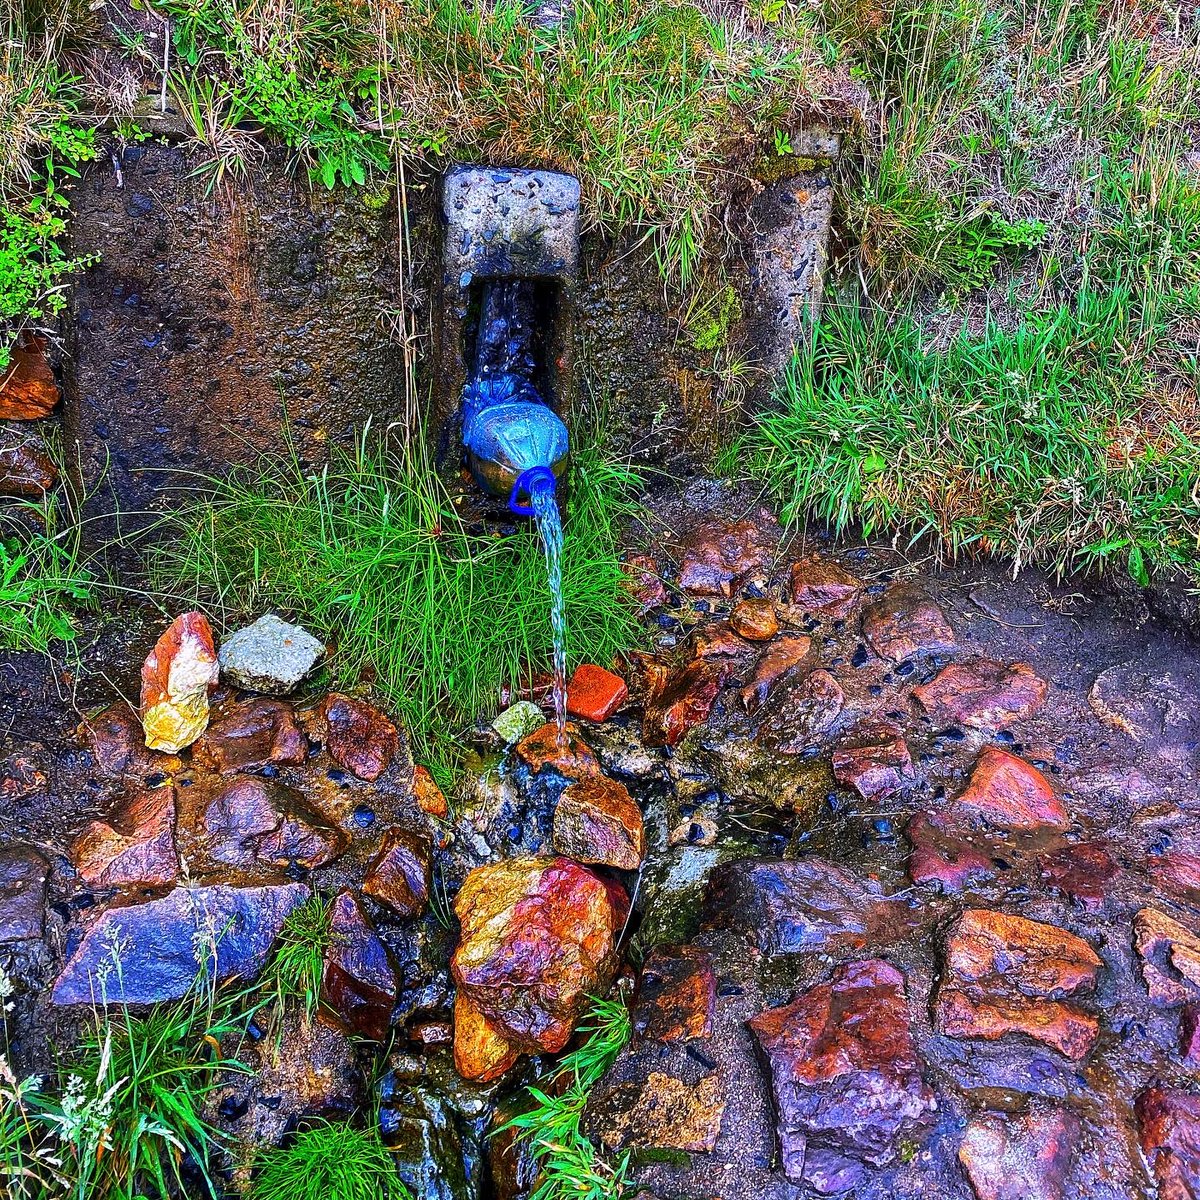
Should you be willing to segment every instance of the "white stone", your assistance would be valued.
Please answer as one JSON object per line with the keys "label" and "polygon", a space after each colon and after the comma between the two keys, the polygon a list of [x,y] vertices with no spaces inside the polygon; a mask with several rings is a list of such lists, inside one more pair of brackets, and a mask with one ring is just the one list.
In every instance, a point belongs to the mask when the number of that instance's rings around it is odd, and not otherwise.
{"label": "white stone", "polygon": [[237,631],[221,645],[218,656],[222,676],[227,682],[245,690],[274,695],[284,695],[293,691],[312,670],[325,652],[324,645],[300,626],[289,624],[274,614],[266,614],[250,625]]}

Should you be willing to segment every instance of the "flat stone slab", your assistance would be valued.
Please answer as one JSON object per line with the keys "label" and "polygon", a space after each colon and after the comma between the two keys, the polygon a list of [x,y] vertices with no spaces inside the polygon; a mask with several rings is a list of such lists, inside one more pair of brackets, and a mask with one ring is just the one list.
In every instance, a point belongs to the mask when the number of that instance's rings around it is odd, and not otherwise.
{"label": "flat stone slab", "polygon": [[296,883],[239,889],[225,885],[192,888],[180,887],[160,899],[141,904],[107,909],[90,927],[66,963],[53,988],[52,1002],[59,1005],[104,1004],[148,1005],[183,997],[202,973],[214,974],[219,981],[235,976],[252,978],[260,972],[287,915],[310,896],[309,887]]}

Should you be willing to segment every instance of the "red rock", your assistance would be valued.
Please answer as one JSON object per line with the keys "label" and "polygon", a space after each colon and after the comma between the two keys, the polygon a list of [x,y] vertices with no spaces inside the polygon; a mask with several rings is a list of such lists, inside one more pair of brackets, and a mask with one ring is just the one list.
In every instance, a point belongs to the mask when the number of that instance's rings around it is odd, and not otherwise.
{"label": "red rock", "polygon": [[1069,817],[1062,802],[1047,779],[1035,768],[1018,757],[993,745],[983,750],[973,770],[967,787],[951,807],[983,820],[995,828],[1013,831],[1035,831],[1042,828],[1063,829],[1069,825]]}
{"label": "red rock", "polygon": [[1195,901],[1200,900],[1200,855],[1181,851],[1172,850],[1167,853],[1153,858],[1154,876],[1187,899]]}
{"label": "red rock", "polygon": [[93,756],[99,776],[107,779],[140,782],[153,774],[171,775],[181,768],[178,757],[148,751],[144,744],[141,722],[131,707],[124,702],[119,702],[82,721],[78,729],[80,740]]}
{"label": "red rock", "polygon": [[453,1046],[455,1068],[463,1078],[481,1083],[491,1082],[501,1077],[516,1064],[521,1051],[494,1023],[490,1021],[470,998],[460,991],[455,998]]}
{"label": "red rock", "polygon": [[806,658],[811,649],[811,638],[803,635],[786,634],[772,641],[759,657],[750,682],[740,690],[739,694],[746,711],[752,715],[761,707],[775,681]]}
{"label": "red rock", "polygon": [[644,615],[652,610],[665,604],[668,598],[667,590],[662,580],[657,562],[652,556],[644,554],[635,554],[628,557],[623,564],[623,569],[628,578],[627,587],[634,600],[640,615]]}
{"label": "red rock", "polygon": [[741,582],[757,574],[765,573],[773,557],[778,531],[772,519],[713,522],[695,529],[687,538],[681,554],[680,588],[693,594],[731,596]]}
{"label": "red rock", "polygon": [[657,673],[651,680],[643,718],[643,740],[647,746],[673,746],[679,743],[692,728],[706,720],[726,678],[727,666],[698,659],[681,668]]}
{"label": "red rock", "polygon": [[219,667],[210,626],[205,616],[198,612],[187,612],[176,618],[159,639],[143,665],[141,675],[141,711],[145,745],[151,749],[174,753],[193,743],[204,730],[209,720],[208,695],[217,684]]}
{"label": "red rock", "polygon": [[420,1021],[409,1026],[407,1030],[409,1041],[424,1050],[429,1050],[443,1045],[448,1046],[453,1045],[453,1026],[450,1022],[442,1021]]}
{"label": "red rock", "polygon": [[670,1043],[709,1038],[712,1034],[716,995],[716,980],[709,951],[695,946],[658,947],[646,957],[639,979],[636,1004],[632,1016],[633,1030],[639,1037]]}
{"label": "red rock", "polygon": [[917,813],[909,822],[905,832],[913,847],[908,863],[908,873],[913,882],[939,885],[944,892],[951,893],[961,892],[969,884],[990,879],[997,873],[992,859],[969,842],[955,837],[936,827],[927,813]]}
{"label": "red rock", "polygon": [[1200,998],[1200,936],[1176,920],[1153,908],[1143,908],[1134,917],[1134,946],[1141,958],[1141,970],[1152,1002],[1160,1006],[1171,1006]]}
{"label": "red rock", "polygon": [[765,641],[775,636],[779,629],[779,622],[773,602],[767,597],[742,599],[735,604],[730,614],[730,625],[735,633],[749,641]]}
{"label": "red rock", "polygon": [[265,766],[303,763],[307,757],[308,741],[296,722],[292,708],[284,701],[262,698],[255,698],[232,705],[213,721],[193,752],[196,760],[223,774],[258,770]]}
{"label": "red rock", "polygon": [[20,498],[39,499],[54,486],[58,477],[58,471],[52,460],[38,447],[24,443],[0,447],[0,495]]}
{"label": "red rock", "polygon": [[1089,911],[1098,911],[1103,905],[1112,881],[1118,873],[1118,867],[1103,842],[1088,842],[1069,846],[1045,855],[1040,860],[1041,877],[1049,886],[1075,900]]}
{"label": "red rock", "polygon": [[944,667],[932,681],[914,689],[913,696],[932,720],[938,723],[958,723],[983,730],[1002,730],[1039,712],[1046,697],[1047,685],[1026,663],[1007,665],[977,657]]}
{"label": "red rock", "polygon": [[342,891],[333,901],[330,912],[331,941],[326,950],[321,989],[321,1001],[325,1011],[331,1013],[350,1033],[379,1042],[386,1036],[397,995],[397,982],[387,951],[354,896],[348,891]]}
{"label": "red rock", "polygon": [[427,834],[392,827],[384,833],[377,852],[369,865],[362,887],[363,892],[379,900],[399,916],[407,918],[419,915],[427,906],[432,885],[432,842]]}
{"label": "red rock", "polygon": [[467,877],[454,902],[461,925],[461,939],[450,963],[460,996],[465,996],[501,1037],[525,1053],[557,1053],[568,1041],[591,996],[604,992],[617,966],[617,943],[629,909],[624,890],[568,859],[547,857],[520,857],[474,869]]}
{"label": "red rock", "polygon": [[782,754],[802,754],[823,743],[836,727],[844,706],[844,693],[836,678],[824,669],[808,671],[798,667],[778,682],[759,711],[760,718],[756,738],[771,749]]}
{"label": "red rock", "polygon": [[832,755],[832,768],[835,779],[844,786],[852,787],[864,800],[886,798],[911,785],[916,778],[910,754],[905,739],[896,732],[879,740],[860,746],[840,748]]}
{"label": "red rock", "polygon": [[156,887],[173,885],[179,876],[179,863],[174,843],[175,809],[175,788],[168,786],[146,791],[132,797],[112,823],[97,821],[86,826],[72,843],[69,856],[82,881],[91,887]]}
{"label": "red rock", "polygon": [[1184,1062],[1192,1066],[1200,1066],[1200,1002],[1192,1001],[1183,1006],[1180,1017],[1179,1053]]}
{"label": "red rock", "polygon": [[35,335],[12,349],[10,363],[0,374],[0,420],[36,420],[48,415],[58,403],[59,395],[54,374],[46,355],[47,340]]}
{"label": "red rock", "polygon": [[978,1200],[1067,1200],[1068,1173],[1080,1132],[1079,1120],[1065,1108],[1039,1107],[1020,1117],[1009,1114],[990,1113],[971,1118],[959,1149],[959,1159]]}
{"label": "red rock", "polygon": [[728,621],[721,620],[706,623],[695,629],[688,642],[693,656],[698,659],[709,660],[722,658],[731,659],[744,659],[753,655],[754,649],[752,645],[736,634]]}
{"label": "red rock", "polygon": [[879,600],[864,610],[862,625],[864,637],[874,652],[881,658],[897,663],[921,654],[945,653],[956,648],[956,637],[940,607],[914,586],[907,584],[892,584]]}
{"label": "red rock", "polygon": [[835,562],[813,555],[794,564],[791,573],[791,603],[802,612],[832,620],[846,618],[855,608],[861,599],[865,586],[861,580],[847,571]]}
{"label": "red rock", "polygon": [[807,990],[792,1004],[760,1013],[747,1022],[768,1063],[785,1174],[791,1183],[806,1183],[821,1193],[846,1190],[862,1180],[865,1166],[882,1167],[898,1162],[906,1147],[918,1144],[933,1122],[936,1103],[932,1089],[926,1084],[913,1039],[903,976],[894,966],[878,958],[839,966],[830,982]]}
{"label": "red rock", "polygon": [[559,743],[557,726],[552,721],[520,740],[515,749],[517,756],[532,769],[535,774],[547,769],[573,780],[599,776],[601,772],[599,761],[573,724],[567,723],[563,743]]}
{"label": "red rock", "polygon": [[1013,915],[978,909],[967,909],[951,929],[946,942],[946,969],[935,1007],[938,1030],[949,1037],[994,1040],[1015,1032],[1055,1048],[1069,1058],[1080,1059],[1092,1049],[1098,1033],[1097,1018],[1061,998],[1092,991],[1102,962],[1087,942],[1061,928]]}
{"label": "red rock", "polygon": [[363,780],[374,781],[385,771],[399,748],[399,735],[396,727],[380,710],[365,702],[337,693],[330,693],[321,704],[320,713],[327,727],[326,748],[334,761]]}
{"label": "red rock", "polygon": [[645,856],[645,839],[642,812],[625,786],[614,779],[598,776],[574,781],[564,790],[557,803],[553,819],[553,843],[556,852],[579,862],[605,865],[624,870],[638,870]]}
{"label": "red rock", "polygon": [[568,685],[567,696],[567,711],[571,716],[601,723],[609,719],[624,703],[628,695],[628,687],[620,676],[592,664],[581,664],[574,672]]}
{"label": "red rock", "polygon": [[419,808],[428,815],[445,820],[449,815],[449,807],[445,796],[429,770],[421,765],[415,765],[412,788]]}
{"label": "red rock", "polygon": [[1135,1110],[1139,1124],[1139,1143],[1157,1183],[1159,1200],[1195,1200],[1200,1194],[1200,1094],[1183,1089],[1156,1085],[1147,1089],[1136,1099]]}

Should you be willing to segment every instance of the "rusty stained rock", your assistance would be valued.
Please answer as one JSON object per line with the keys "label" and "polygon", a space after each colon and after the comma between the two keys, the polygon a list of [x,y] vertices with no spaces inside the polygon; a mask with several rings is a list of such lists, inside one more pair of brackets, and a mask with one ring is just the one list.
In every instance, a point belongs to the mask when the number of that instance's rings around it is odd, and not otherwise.
{"label": "rusty stained rock", "polygon": [[736,665],[753,656],[755,647],[736,633],[728,620],[716,620],[697,626],[688,641],[688,647],[693,658],[705,660],[724,659],[731,660]]}
{"label": "rusty stained rock", "polygon": [[145,744],[149,749],[175,753],[193,743],[203,732],[209,721],[208,695],[217,684],[219,670],[212,632],[207,619],[202,613],[192,611],[175,618],[158,640],[141,669],[141,714]]}
{"label": "rusty stained rock", "polygon": [[949,931],[946,942],[946,968],[934,1008],[939,1031],[950,1037],[994,1040],[1016,1032],[1054,1048],[1070,1059],[1081,1059],[1093,1048],[1098,1032],[1097,1018],[1066,998],[1092,991],[1103,962],[1085,940],[1059,927],[991,910],[967,909]]}
{"label": "rusty stained rock", "polygon": [[1096,841],[1073,844],[1046,854],[1039,861],[1041,878],[1048,886],[1074,900],[1089,912],[1099,911],[1103,906],[1113,880],[1117,876],[1119,869],[1105,843]]}
{"label": "rusty stained rock", "polygon": [[1194,1200],[1200,1193],[1200,1094],[1184,1089],[1155,1084],[1136,1098],[1135,1110],[1139,1124],[1139,1143],[1157,1183],[1159,1200]]}
{"label": "rusty stained rock", "polygon": [[10,445],[0,430],[0,478],[0,496],[28,499],[39,499],[54,486],[58,478],[58,471],[52,459],[38,446],[22,440]]}
{"label": "rusty stained rock", "polygon": [[907,865],[909,877],[916,883],[937,884],[945,893],[958,893],[969,885],[995,877],[997,869],[991,856],[972,842],[941,829],[927,813],[917,813],[910,819],[905,832],[913,847]]}
{"label": "rusty stained rock", "polygon": [[916,775],[907,744],[900,732],[893,730],[864,731],[860,736],[872,739],[860,745],[840,748],[832,755],[832,768],[835,779],[844,786],[852,787],[865,801],[886,798],[915,783]]}
{"label": "rusty stained rock", "polygon": [[660,1071],[650,1071],[644,1083],[631,1082],[617,1086],[604,1096],[592,1118],[604,1147],[613,1152],[626,1148],[699,1152],[710,1152],[716,1147],[726,1102],[722,1082],[717,1071],[707,1075],[692,1084]]}
{"label": "rusty stained rock", "polygon": [[628,912],[628,898],[618,885],[601,879],[585,867],[562,857],[519,857],[474,869],[467,877],[454,902],[461,925],[461,937],[450,966],[460,992],[501,1040],[527,1053],[557,1053],[566,1044],[590,996],[606,988],[617,965],[616,944]]}
{"label": "rusty stained rock", "polygon": [[453,1049],[455,1068],[462,1077],[483,1084],[499,1079],[516,1064],[522,1051],[498,1026],[487,1018],[479,1007],[460,989],[455,998],[454,1010]]}
{"label": "rusty stained rock", "polygon": [[798,611],[831,620],[844,619],[854,611],[862,597],[865,585],[862,581],[833,561],[813,554],[795,563],[792,568],[790,580],[791,603]]}
{"label": "rusty stained rock", "polygon": [[1141,959],[1141,971],[1152,1002],[1157,1005],[1167,1007],[1200,998],[1200,937],[1191,929],[1159,910],[1147,907],[1140,910],[1134,917],[1134,946]]}
{"label": "rusty stained rock", "polygon": [[668,1044],[708,1038],[712,1035],[716,995],[716,980],[710,952],[698,946],[656,946],[645,959],[639,979],[636,1003],[632,1015],[632,1027],[636,1036]]}
{"label": "rusty stained rock", "polygon": [[810,671],[798,666],[778,681],[760,710],[756,739],[770,749],[782,754],[799,755],[823,744],[836,727],[841,716],[845,700],[843,691],[835,676],[821,668]]}
{"label": "rusty stained rock", "polygon": [[173,755],[155,753],[146,748],[141,722],[132,708],[122,700],[81,721],[77,731],[80,741],[91,754],[98,774],[105,779],[140,783],[150,776],[157,774],[169,776],[180,769],[180,760]]}
{"label": "rusty stained rock", "polygon": [[768,597],[748,597],[738,601],[731,610],[729,621],[731,627],[737,635],[750,641],[768,641],[779,631],[779,622],[773,601]]}
{"label": "rusty stained rock", "polygon": [[812,640],[806,635],[784,634],[771,642],[757,659],[750,681],[739,692],[744,708],[750,715],[754,715],[765,701],[772,685],[782,676],[805,659],[811,650]]}
{"label": "rusty stained rock", "polygon": [[326,950],[321,985],[321,1001],[324,1012],[332,1014],[350,1033],[379,1042],[386,1036],[398,991],[397,981],[387,950],[351,892],[343,890],[333,901],[330,912],[331,940]]}
{"label": "rusty stained rock", "polygon": [[906,583],[891,584],[881,598],[864,610],[862,623],[863,635],[871,648],[880,658],[898,663],[921,654],[948,653],[956,648],[955,634],[940,607],[916,587]]}
{"label": "rusty stained rock", "polygon": [[624,870],[637,870],[645,856],[645,834],[641,810],[624,785],[608,777],[598,776],[572,782],[563,792],[555,808],[553,819],[553,844],[556,852],[579,862],[604,865]]}
{"label": "rusty stained rock", "polygon": [[396,726],[376,707],[366,702],[338,693],[329,693],[321,703],[320,714],[326,726],[326,748],[334,761],[363,780],[374,781],[386,770],[399,748],[399,736]]}
{"label": "rusty stained rock", "polygon": [[986,746],[980,755],[973,769],[966,789],[947,807],[947,813],[960,812],[985,821],[995,828],[1017,832],[1026,832],[1046,829],[1063,830],[1069,825],[1069,816],[1061,799],[1042,773],[1020,758],[995,746]]}
{"label": "rusty stained rock", "polygon": [[637,607],[639,614],[643,616],[666,603],[668,598],[667,590],[661,576],[658,564],[653,556],[646,554],[632,554],[623,562],[622,567],[627,577],[626,586]]}
{"label": "rusty stained rock", "polygon": [[933,722],[940,724],[959,723],[976,729],[993,731],[1002,730],[1035,714],[1044,704],[1048,685],[1025,663],[1005,664],[981,657],[973,657],[944,667],[929,683],[914,688],[913,697]]}
{"label": "rusty stained rock", "polygon": [[970,1119],[958,1151],[959,1160],[978,1200],[1068,1200],[1066,1189],[1071,1164],[1080,1133],[1079,1119],[1066,1108],[1039,1105],[1022,1116],[1006,1113],[984,1113]]}
{"label": "rusty stained rock", "polygon": [[196,760],[223,774],[257,770],[270,765],[296,765],[304,762],[308,752],[307,739],[296,722],[292,708],[283,701],[261,698],[253,698],[229,706],[213,721],[193,751]]}
{"label": "rusty stained rock", "polygon": [[692,728],[706,720],[725,681],[728,668],[723,664],[696,659],[682,667],[670,669],[656,663],[657,670],[651,671],[643,719],[643,740],[647,746],[673,746],[678,744]]}
{"label": "rusty stained rock", "polygon": [[37,420],[49,414],[58,403],[59,395],[57,383],[46,353],[47,339],[40,336],[25,338],[23,343],[13,348],[9,364],[0,374],[0,420]]}
{"label": "rusty stained rock", "polygon": [[793,1004],[763,1011],[748,1022],[766,1060],[775,1099],[784,1173],[792,1183],[806,1183],[822,1193],[848,1190],[862,1180],[865,1167],[883,1167],[898,1161],[903,1144],[919,1141],[932,1124],[937,1102],[924,1077],[911,1032],[904,978],[894,966],[877,958],[839,966],[830,981],[807,990]]}
{"label": "rusty stained rock", "polygon": [[164,887],[174,884],[179,874],[179,863],[174,840],[176,806],[174,786],[167,786],[144,791],[127,799],[118,815],[111,822],[95,821],[86,826],[73,841],[69,853],[72,864],[84,883],[92,887]]}
{"label": "rusty stained rock", "polygon": [[598,777],[601,773],[599,760],[572,723],[567,722],[561,745],[556,724],[548,722],[518,742],[515,749],[516,756],[536,774],[548,769],[570,780]]}
{"label": "rusty stained rock", "polygon": [[778,540],[778,526],[773,517],[764,510],[754,519],[735,521],[710,521],[695,528],[685,538],[681,553],[680,588],[692,594],[730,597],[741,583],[767,571],[773,558]]}
{"label": "rusty stained rock", "polygon": [[428,835],[395,827],[384,832],[377,852],[369,865],[362,887],[363,892],[380,901],[400,917],[406,918],[419,915],[428,905],[432,882],[432,841]]}
{"label": "rusty stained rock", "polygon": [[445,820],[449,815],[449,806],[445,796],[428,768],[419,764],[414,766],[412,786],[414,796],[419,808],[428,815]]}

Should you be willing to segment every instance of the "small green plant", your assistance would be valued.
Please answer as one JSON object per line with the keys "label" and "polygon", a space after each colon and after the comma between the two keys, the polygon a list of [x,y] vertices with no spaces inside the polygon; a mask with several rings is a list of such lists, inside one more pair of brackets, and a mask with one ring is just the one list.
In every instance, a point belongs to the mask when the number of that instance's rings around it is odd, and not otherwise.
{"label": "small green plant", "polygon": [[727,346],[732,330],[742,320],[743,311],[739,294],[733,286],[728,284],[715,292],[696,296],[684,318],[693,348],[702,353],[712,353]]}
{"label": "small green plant", "polygon": [[376,1130],[358,1129],[346,1123],[318,1121],[301,1130],[285,1146],[268,1149],[257,1158],[250,1193],[251,1200],[411,1200],[410,1194],[399,1178],[391,1156]]}
{"label": "small green plant", "polygon": [[581,1046],[563,1058],[551,1077],[553,1089],[528,1088],[534,1107],[512,1119],[505,1128],[515,1129],[528,1144],[538,1168],[537,1182],[530,1200],[621,1200],[633,1194],[629,1152],[612,1162],[601,1155],[579,1126],[590,1093],[632,1035],[629,1011],[621,999],[596,1000],[588,1021],[578,1031],[587,1037]]}
{"label": "small green plant", "polygon": [[319,1001],[325,952],[332,943],[329,902],[314,894],[289,914],[282,925],[272,960],[262,978],[262,986],[267,993],[273,996],[279,1009],[289,998],[302,1001],[306,1017],[311,1018]]}

